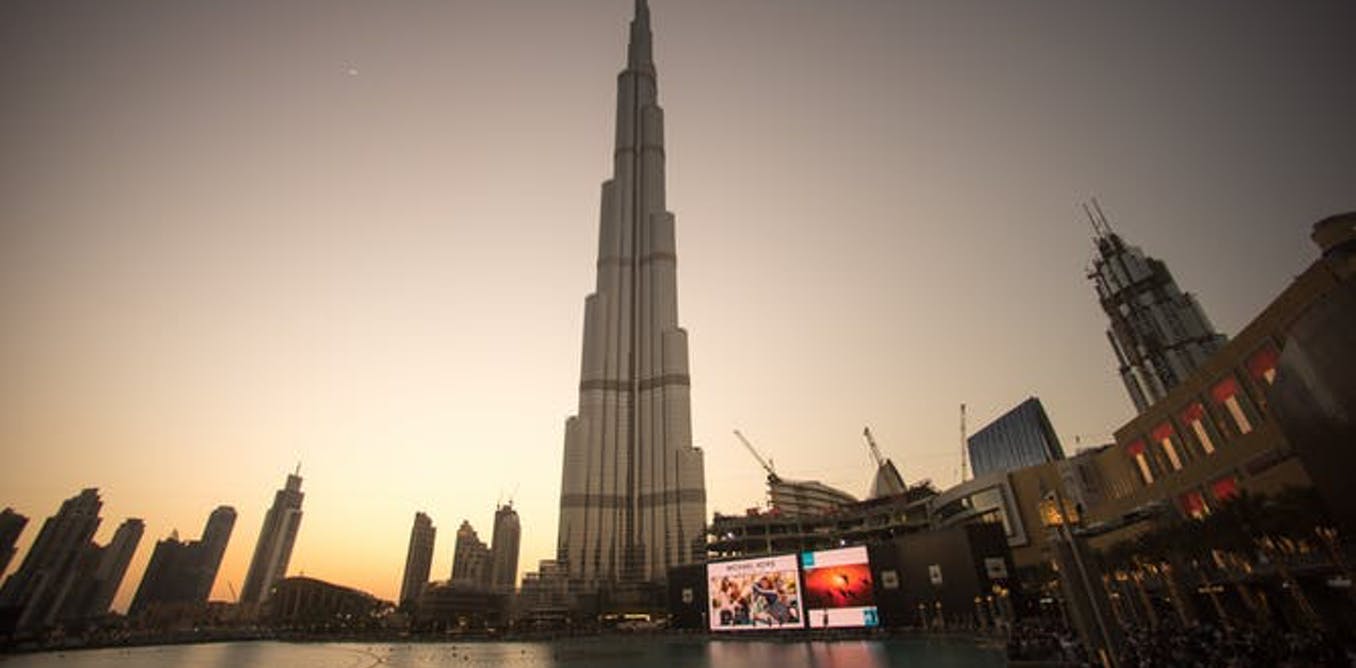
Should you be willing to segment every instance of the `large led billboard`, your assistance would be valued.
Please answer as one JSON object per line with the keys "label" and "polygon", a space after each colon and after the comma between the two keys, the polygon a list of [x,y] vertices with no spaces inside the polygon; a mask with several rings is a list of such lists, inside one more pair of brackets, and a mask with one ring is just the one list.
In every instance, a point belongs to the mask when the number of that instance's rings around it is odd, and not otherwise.
{"label": "large led billboard", "polygon": [[801,564],[805,578],[805,603],[809,626],[813,628],[852,627],[873,627],[879,624],[878,612],[874,598],[873,585],[866,546],[857,546],[830,550],[801,553]]}
{"label": "large led billboard", "polygon": [[709,628],[713,631],[740,631],[747,630],[804,628],[804,617],[796,554],[707,564],[707,573],[709,584]]}

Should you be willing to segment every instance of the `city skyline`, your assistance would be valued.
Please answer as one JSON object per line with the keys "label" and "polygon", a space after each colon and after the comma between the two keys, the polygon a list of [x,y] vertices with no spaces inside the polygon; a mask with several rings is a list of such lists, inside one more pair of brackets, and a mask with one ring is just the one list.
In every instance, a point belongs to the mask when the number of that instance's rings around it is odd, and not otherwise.
{"label": "city skyline", "polygon": [[[220,503],[236,506],[243,531],[229,546],[212,598],[240,588],[269,492],[299,458],[307,467],[307,516],[289,569],[396,598],[411,511],[492,525],[490,499],[511,491],[524,519],[520,572],[555,554],[561,424],[577,398],[581,296],[593,282],[598,182],[607,177],[615,76],[632,4],[621,1],[409,8],[286,6],[88,8],[80,17],[16,2],[0,21],[0,81],[16,103],[0,111],[0,134],[12,149],[0,170],[0,303],[12,324],[1,337],[4,460],[0,505],[42,519],[82,486],[105,491],[105,518],[143,517],[150,537],[189,527]],[[655,51],[663,68],[670,200],[681,219],[682,324],[692,331],[693,440],[706,454],[708,512],[736,513],[762,500],[763,472],[728,434],[739,427],[790,477],[815,478],[862,496],[874,470],[859,433],[867,423],[908,481],[929,476],[945,487],[959,468],[958,404],[980,425],[1028,395],[1040,395],[1067,450],[1103,441],[1132,415],[1085,268],[1094,248],[1078,202],[1098,195],[1114,230],[1166,264],[1229,336],[1316,256],[1307,237],[1312,221],[1351,208],[1356,90],[1342,70],[1354,47],[1340,42],[1350,6],[1099,8],[1057,3],[1028,8],[862,4],[654,2]],[[141,547],[114,606],[125,609],[150,553]],[[37,532],[31,522],[19,539],[19,563]],[[451,551],[440,551],[432,572],[449,573]]]}

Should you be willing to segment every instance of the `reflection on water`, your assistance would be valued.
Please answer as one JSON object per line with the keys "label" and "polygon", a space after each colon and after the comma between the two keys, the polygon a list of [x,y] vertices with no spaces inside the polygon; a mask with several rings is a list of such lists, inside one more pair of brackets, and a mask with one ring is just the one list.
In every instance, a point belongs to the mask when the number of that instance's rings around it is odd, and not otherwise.
{"label": "reflection on water", "polygon": [[271,668],[277,666],[292,668],[430,668],[437,666],[543,668],[735,668],[771,666],[778,668],[885,668],[891,666],[950,668],[1006,665],[1001,653],[984,650],[964,642],[915,640],[781,641],[651,637],[613,637],[563,641],[552,643],[445,643],[370,644],[358,643],[297,644],[276,642],[251,642],[51,653],[0,657],[0,668]]}

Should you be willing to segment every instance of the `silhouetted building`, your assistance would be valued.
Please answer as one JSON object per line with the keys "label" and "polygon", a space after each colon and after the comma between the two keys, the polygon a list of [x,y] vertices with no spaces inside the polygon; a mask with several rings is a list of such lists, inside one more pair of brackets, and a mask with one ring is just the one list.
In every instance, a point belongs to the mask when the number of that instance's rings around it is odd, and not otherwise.
{"label": "silhouetted building", "polygon": [[1356,211],[1327,218],[1315,224],[1312,237],[1323,253],[1311,271],[1321,273],[1331,283],[1326,293],[1318,297],[1294,319],[1284,337],[1278,357],[1275,348],[1263,348],[1249,360],[1250,374],[1255,378],[1275,380],[1268,394],[1277,422],[1303,463],[1318,492],[1346,536],[1356,535],[1356,496],[1350,488],[1350,472],[1356,469],[1356,394]]}
{"label": "silhouetted building", "polygon": [[9,564],[16,552],[16,543],[29,519],[7,507],[0,514],[0,576],[5,573]]}
{"label": "silhouetted building", "polygon": [[496,591],[512,593],[516,588],[521,529],[518,515],[510,503],[496,508],[494,528],[492,534],[490,572],[490,586]]}
{"label": "silhouetted building", "polygon": [[596,288],[586,299],[578,412],[566,421],[558,536],[558,559],[584,588],[663,580],[670,566],[699,560],[704,549],[705,493],[702,451],[692,446],[687,332],[678,325],[674,215],[666,210],[664,166],[663,113],[657,101],[657,80],[652,54],[649,8],[644,0],[638,0],[630,30],[627,65],[618,78],[614,176],[602,185]]}
{"label": "silhouetted building", "polygon": [[414,604],[428,583],[436,537],[436,530],[427,514],[417,511],[412,527],[398,603],[402,609],[407,609]]}
{"label": "silhouetted building", "polygon": [[1088,276],[1094,282],[1100,303],[1112,324],[1107,334],[1118,362],[1120,375],[1137,410],[1142,412],[1159,400],[1190,375],[1224,344],[1226,338],[1217,332],[1193,296],[1180,290],[1164,262],[1146,255],[1137,247],[1126,244],[1111,228],[1097,206],[1096,213],[1088,212],[1096,235],[1097,255]]}
{"label": "silhouetted building", "polygon": [[102,505],[97,488],[88,488],[64,502],[56,515],[46,520],[18,570],[0,588],[0,607],[21,609],[14,621],[19,631],[40,629],[54,624],[67,596],[74,585],[81,557],[85,553],[100,522],[99,514]]}
{"label": "silhouetted building", "polygon": [[236,518],[235,510],[228,506],[220,506],[210,516],[199,541],[181,542],[176,531],[168,538],[157,542],[150,561],[129,609],[129,616],[136,617],[153,608],[173,607],[184,610],[206,605]]}
{"label": "silhouetted building", "polygon": [[322,628],[326,630],[367,628],[376,625],[381,614],[390,608],[390,604],[366,592],[307,577],[294,577],[282,579],[273,585],[266,606],[265,618],[274,625],[307,628]]}
{"label": "silhouetted building", "polygon": [[451,577],[451,583],[461,587],[485,587],[489,584],[490,564],[490,554],[489,549],[468,522],[464,520],[457,532]]}
{"label": "silhouetted building", "polygon": [[274,503],[267,512],[240,596],[240,602],[244,604],[258,604],[266,600],[274,583],[284,577],[298,532],[302,515],[301,508],[304,496],[301,490],[302,478],[296,473],[288,475],[284,488],[276,492]]}
{"label": "silhouetted building", "polygon": [[1006,471],[1063,459],[1064,455],[1062,448],[1039,399],[1031,397],[984,427],[968,438],[967,444],[970,463],[975,477],[980,477],[990,473]]}
{"label": "silhouetted building", "polygon": [[108,545],[102,547],[92,543],[87,544],[77,562],[76,574],[68,593],[64,598],[58,620],[67,623],[77,623],[97,618],[107,614],[145,529],[142,519],[128,518],[116,531]]}
{"label": "silhouetted building", "polygon": [[194,601],[205,603],[209,598],[237,518],[234,507],[222,505],[215,509],[210,515],[201,537],[194,546],[196,551],[193,562],[196,583],[194,595]]}
{"label": "silhouetted building", "polygon": [[415,625],[424,630],[436,631],[456,629],[478,629],[487,627],[498,627],[507,619],[509,595],[479,586],[467,586],[446,582],[431,583],[419,599],[413,616]]}

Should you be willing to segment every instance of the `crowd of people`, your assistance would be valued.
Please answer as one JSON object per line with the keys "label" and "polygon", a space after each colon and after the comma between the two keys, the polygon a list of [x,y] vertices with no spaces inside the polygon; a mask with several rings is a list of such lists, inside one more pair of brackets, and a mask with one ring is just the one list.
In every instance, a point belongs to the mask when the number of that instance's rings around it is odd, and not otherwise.
{"label": "crowd of people", "polygon": [[1286,632],[1270,627],[1254,627],[1224,628],[1205,624],[1187,629],[1179,629],[1162,626],[1155,630],[1136,630],[1126,634],[1119,665],[1129,668],[1142,668],[1162,666],[1181,666],[1187,668],[1286,668],[1339,666],[1344,667],[1356,665],[1356,655],[1330,634],[1312,630]]}
{"label": "crowd of people", "polygon": [[[1155,629],[1128,629],[1124,630],[1117,664],[1123,668],[1157,668],[1167,666],[1186,668],[1307,668],[1356,666],[1356,648],[1345,645],[1332,635],[1321,631],[1284,631],[1271,627],[1241,627],[1227,628],[1204,624],[1190,628],[1179,628],[1163,624]],[[1019,622],[1012,626],[1007,643],[1007,655],[1010,660],[1065,664],[1075,666],[1094,666],[1075,633],[1055,622],[1037,620]]]}

